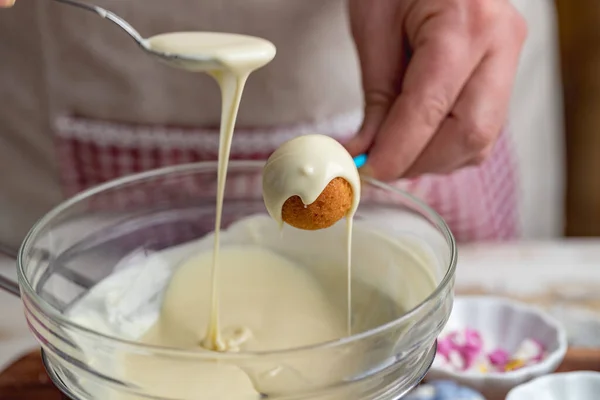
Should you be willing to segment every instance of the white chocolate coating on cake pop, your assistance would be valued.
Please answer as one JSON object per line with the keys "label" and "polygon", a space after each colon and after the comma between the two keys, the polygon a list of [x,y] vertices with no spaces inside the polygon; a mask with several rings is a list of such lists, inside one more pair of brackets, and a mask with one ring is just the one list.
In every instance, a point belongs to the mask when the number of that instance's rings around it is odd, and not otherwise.
{"label": "white chocolate coating on cake pop", "polygon": [[351,185],[353,192],[352,205],[348,212],[348,216],[353,216],[358,206],[360,198],[360,177],[353,159],[347,151],[337,140],[324,135],[312,134],[295,138],[283,144],[270,156],[264,168],[263,175],[263,194],[265,205],[271,217],[281,225],[283,225],[282,214],[282,208],[286,200],[293,196],[299,196],[305,205],[312,204],[334,178],[343,178]]}

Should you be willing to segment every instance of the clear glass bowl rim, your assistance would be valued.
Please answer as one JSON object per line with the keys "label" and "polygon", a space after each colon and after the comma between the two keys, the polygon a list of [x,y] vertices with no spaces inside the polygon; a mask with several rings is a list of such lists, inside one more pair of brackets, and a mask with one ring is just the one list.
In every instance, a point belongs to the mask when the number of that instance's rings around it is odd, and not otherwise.
{"label": "clear glass bowl rim", "polygon": [[[125,176],[90,188],[62,202],[47,213],[33,225],[20,247],[17,260],[17,270],[18,280],[22,291],[45,316],[55,323],[76,333],[99,341],[105,346],[111,345],[135,353],[146,353],[150,351],[178,357],[206,359],[235,360],[249,359],[260,356],[284,356],[341,346],[365,339],[395,328],[412,317],[437,298],[451,283],[455,273],[457,261],[457,248],[455,240],[449,228],[440,215],[419,199],[406,192],[366,176],[362,179],[371,185],[387,191],[393,192],[409,200],[421,208],[419,212],[423,214],[437,225],[450,247],[450,258],[448,267],[444,276],[439,284],[427,298],[399,318],[364,332],[334,340],[301,347],[271,351],[232,353],[213,352],[202,349],[185,349],[145,344],[100,333],[71,321],[38,296],[25,275],[24,264],[24,255],[33,244],[40,232],[60,214],[77,204],[105,191],[127,184],[176,173],[194,172],[199,173],[217,170],[217,161],[208,161],[170,166]],[[228,171],[263,168],[265,161],[246,160],[230,160]]]}

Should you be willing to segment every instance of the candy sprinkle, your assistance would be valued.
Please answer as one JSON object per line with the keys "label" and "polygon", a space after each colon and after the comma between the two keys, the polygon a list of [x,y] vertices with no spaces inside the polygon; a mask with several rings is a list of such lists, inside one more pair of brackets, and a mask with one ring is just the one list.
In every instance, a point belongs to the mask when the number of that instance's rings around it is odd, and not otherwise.
{"label": "candy sprinkle", "polygon": [[500,369],[504,369],[507,364],[510,360],[510,354],[506,351],[502,349],[498,349],[491,352],[488,356],[489,362],[495,367],[499,368]]}
{"label": "candy sprinkle", "polygon": [[541,343],[533,339],[525,339],[514,354],[500,348],[494,350],[490,352],[485,351],[486,346],[480,333],[473,329],[468,328],[463,331],[453,331],[442,337],[438,338],[438,346],[436,364],[457,371],[477,371],[482,373],[497,372],[508,372],[541,362],[545,356],[545,349]]}

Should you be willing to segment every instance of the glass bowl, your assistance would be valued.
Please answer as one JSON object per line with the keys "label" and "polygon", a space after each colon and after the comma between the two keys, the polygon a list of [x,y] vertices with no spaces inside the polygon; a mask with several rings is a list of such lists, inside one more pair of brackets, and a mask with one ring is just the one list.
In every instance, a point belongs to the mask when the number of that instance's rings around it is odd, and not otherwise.
{"label": "glass bowl", "polygon": [[[200,368],[234,368],[246,374],[257,390],[255,399],[398,399],[419,383],[433,362],[436,338],[449,317],[453,300],[453,284],[457,256],[455,242],[446,224],[434,211],[408,194],[368,178],[363,184],[361,203],[356,216],[353,243],[353,335],[336,340],[298,348],[264,352],[216,353],[199,348],[185,349],[145,345],[137,342],[131,330],[120,332],[97,328],[93,319],[104,312],[113,315],[121,327],[136,319],[141,310],[159,302],[152,275],[142,269],[120,294],[129,300],[115,303],[114,294],[98,290],[107,280],[135,270],[135,266],[160,265],[171,275],[178,265],[210,240],[215,221],[216,163],[199,163],[164,168],[119,179],[85,191],[52,210],[33,227],[21,247],[18,260],[18,277],[28,325],[42,347],[46,368],[56,385],[72,399],[204,399],[203,394],[215,383],[200,376],[190,379],[188,372]],[[322,231],[305,232],[286,227],[283,237],[264,219],[265,231],[241,236],[222,234],[222,247],[246,241],[267,246],[283,255],[304,260],[300,265],[316,277],[332,297],[344,302],[344,293],[336,294],[331,282],[346,278],[344,222]],[[267,218],[261,191],[262,161],[232,161],[229,167],[221,227],[226,231],[238,229],[247,218]],[[287,374],[285,388],[268,378],[275,370]],[[132,372],[131,365],[143,365],[154,373],[141,376]],[[92,297],[97,308],[81,311],[80,303]],[[310,234],[312,246],[301,245]],[[371,295],[369,305],[363,300],[366,293]],[[376,246],[372,246],[374,236],[379,238]],[[230,396],[225,400],[239,400]]]}

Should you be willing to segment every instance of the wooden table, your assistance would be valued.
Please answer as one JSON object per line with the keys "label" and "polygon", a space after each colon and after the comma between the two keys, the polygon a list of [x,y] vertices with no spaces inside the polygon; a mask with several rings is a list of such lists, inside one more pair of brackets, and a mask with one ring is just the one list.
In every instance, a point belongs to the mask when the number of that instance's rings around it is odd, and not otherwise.
{"label": "wooden table", "polygon": [[53,385],[45,371],[42,361],[40,351],[35,351],[25,356],[17,361],[0,375],[0,399],[13,400],[54,400],[69,399],[62,395],[60,391]]}

